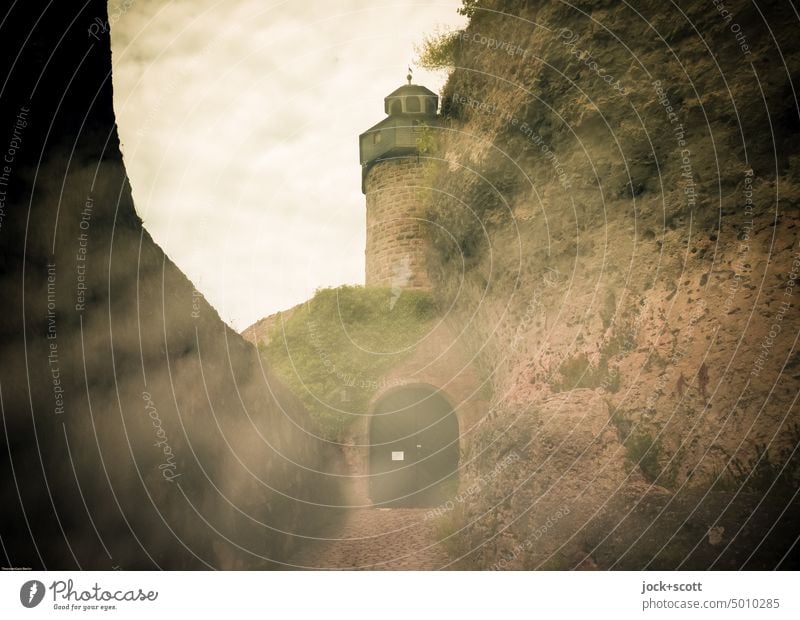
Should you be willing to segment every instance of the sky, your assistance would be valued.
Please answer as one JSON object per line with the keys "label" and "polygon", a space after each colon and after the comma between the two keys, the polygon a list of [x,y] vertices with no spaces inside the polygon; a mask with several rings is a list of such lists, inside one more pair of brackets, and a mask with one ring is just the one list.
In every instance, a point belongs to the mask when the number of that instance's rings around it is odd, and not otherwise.
{"label": "sky", "polygon": [[265,0],[110,0],[114,99],[123,153],[137,210],[150,234],[230,325],[240,331],[259,319],[307,300],[317,288],[364,282],[365,207],[358,156],[358,135],[384,117],[382,98],[404,83],[408,65],[414,68],[414,81],[438,92],[447,75],[414,67],[415,47],[429,33],[463,27],[465,19],[456,13],[461,1],[303,0],[272,2]]}

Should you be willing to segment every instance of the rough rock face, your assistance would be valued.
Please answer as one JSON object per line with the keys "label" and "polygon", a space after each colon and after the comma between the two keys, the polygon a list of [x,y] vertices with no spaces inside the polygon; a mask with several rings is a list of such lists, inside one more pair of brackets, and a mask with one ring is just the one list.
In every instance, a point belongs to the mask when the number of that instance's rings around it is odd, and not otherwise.
{"label": "rough rock face", "polygon": [[[448,121],[437,137],[442,147],[430,185],[429,216],[447,233],[432,237],[431,276],[444,308],[455,303],[454,321],[467,326],[495,389],[492,411],[479,432],[465,438],[472,481],[484,480],[516,446],[531,441],[513,464],[496,473],[497,482],[471,498],[452,522],[459,549],[472,565],[622,567],[775,566],[800,531],[795,490],[798,484],[797,351],[798,198],[800,194],[797,101],[789,79],[800,69],[795,15],[784,3],[636,3],[635,7],[607,1],[571,2],[481,1],[455,45],[454,69],[442,95]],[[529,534],[563,507],[570,511],[536,541]],[[781,566],[797,564],[796,550]],[[565,437],[575,425],[582,432]]]}
{"label": "rough rock face", "polygon": [[[487,472],[492,481],[478,479],[480,502],[464,502],[464,517],[477,520],[470,542],[474,543],[483,538],[493,541],[472,553],[474,563],[488,569],[559,567],[555,560],[576,555],[579,551],[568,542],[573,533],[580,531],[602,506],[610,500],[625,501],[642,489],[643,480],[638,470],[626,470],[622,456],[624,451],[615,428],[609,423],[608,407],[604,399],[591,390],[581,389],[550,397],[537,404],[535,412],[518,407],[486,421],[468,456],[470,465],[476,472]],[[484,519],[478,511],[489,509]]]}
{"label": "rough rock face", "polygon": [[3,419],[2,562],[18,567],[61,569],[256,567],[277,567],[320,522],[333,516],[323,505],[337,503],[336,455],[312,437],[302,405],[261,367],[255,349],[227,326],[148,235],[135,212],[119,149],[112,104],[111,65],[106,2],[99,0],[68,7],[35,1],[15,5],[1,28],[3,75],[10,76],[0,93],[0,150],[8,156],[0,184],[2,195],[0,291],[5,306],[0,323],[0,404]]}

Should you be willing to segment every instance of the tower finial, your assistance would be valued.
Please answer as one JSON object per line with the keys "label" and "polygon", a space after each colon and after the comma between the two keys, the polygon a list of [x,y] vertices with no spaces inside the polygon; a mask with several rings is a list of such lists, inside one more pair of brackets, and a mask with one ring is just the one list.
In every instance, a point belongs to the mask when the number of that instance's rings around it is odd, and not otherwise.
{"label": "tower finial", "polygon": [[408,81],[408,84],[411,85],[412,79],[412,74],[413,72],[411,67],[409,65],[408,70],[408,74],[406,77]]}

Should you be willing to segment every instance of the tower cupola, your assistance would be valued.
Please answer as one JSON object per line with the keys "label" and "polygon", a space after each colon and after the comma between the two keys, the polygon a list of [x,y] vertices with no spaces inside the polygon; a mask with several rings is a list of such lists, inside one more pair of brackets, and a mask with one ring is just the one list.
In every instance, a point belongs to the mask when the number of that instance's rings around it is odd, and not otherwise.
{"label": "tower cupola", "polygon": [[410,73],[408,79],[409,83],[398,88],[384,98],[384,111],[388,116],[359,136],[360,160],[362,167],[362,191],[364,191],[363,181],[374,163],[387,158],[419,154],[419,140],[425,127],[437,126],[438,95],[424,86],[412,84]]}
{"label": "tower cupola", "polygon": [[423,86],[409,83],[400,87],[384,98],[385,106],[385,114],[392,116],[405,115],[416,117],[435,117],[438,109],[438,95]]}

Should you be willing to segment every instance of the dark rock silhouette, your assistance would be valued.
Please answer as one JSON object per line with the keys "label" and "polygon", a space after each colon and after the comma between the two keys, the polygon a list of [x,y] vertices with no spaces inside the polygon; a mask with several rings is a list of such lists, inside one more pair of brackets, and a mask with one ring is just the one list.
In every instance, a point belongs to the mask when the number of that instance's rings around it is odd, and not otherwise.
{"label": "dark rock silhouette", "polygon": [[0,293],[4,305],[0,323],[0,391],[2,411],[2,540],[4,565],[47,569],[174,568],[276,568],[320,522],[331,520],[338,500],[337,453],[313,439],[303,407],[261,366],[254,347],[227,326],[149,236],[136,213],[120,152],[112,101],[111,59],[106,1],[55,4],[36,0],[14,5],[0,29],[4,81],[0,87],[0,148],[7,156],[0,180],[2,195]]}

